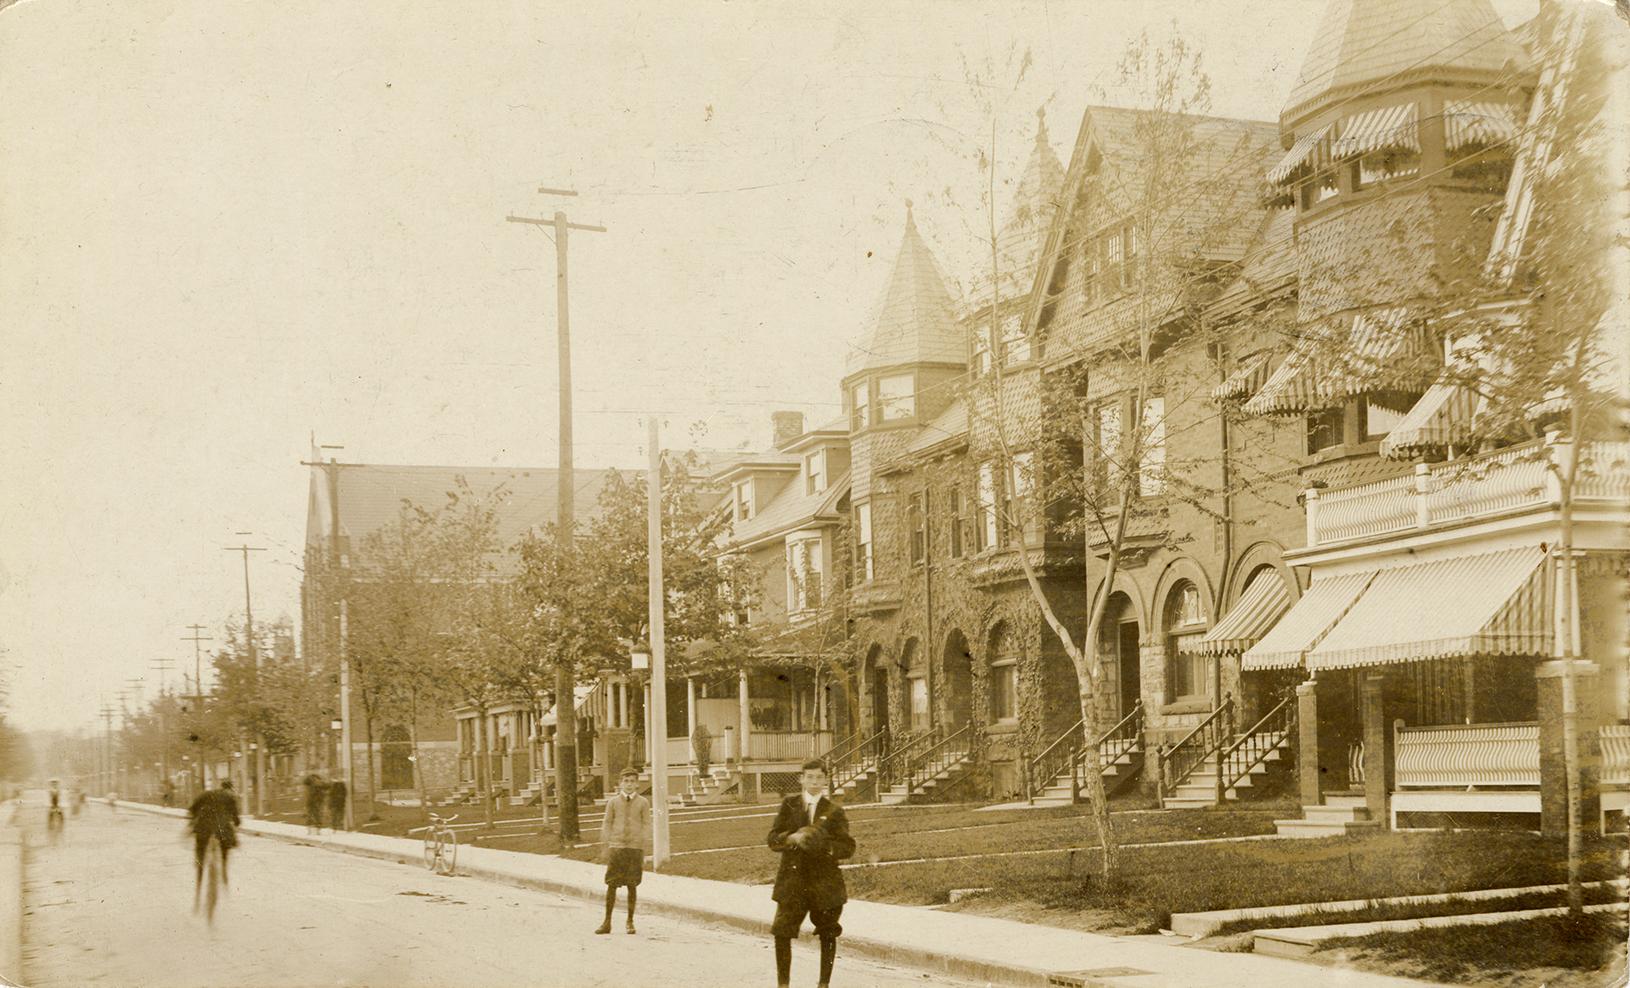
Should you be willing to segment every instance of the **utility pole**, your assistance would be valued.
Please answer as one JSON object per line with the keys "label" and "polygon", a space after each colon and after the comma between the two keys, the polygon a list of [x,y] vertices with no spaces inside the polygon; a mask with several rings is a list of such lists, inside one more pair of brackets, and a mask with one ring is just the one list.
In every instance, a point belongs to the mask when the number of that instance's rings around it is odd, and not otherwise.
{"label": "utility pole", "polygon": [[169,700],[166,686],[167,672],[174,666],[169,658],[160,658],[150,665],[160,673],[160,688],[158,704],[161,743],[160,750],[162,784],[170,780],[168,753],[170,738],[168,730],[168,714]]}
{"label": "utility pole", "polygon": [[[570,230],[606,233],[604,226],[571,223],[564,212],[557,209],[549,220],[508,215],[505,221],[552,228],[556,254],[557,334],[559,386],[559,438],[557,535],[563,557],[575,536],[571,374],[568,293],[568,241]],[[561,843],[570,847],[579,839],[575,705],[575,671],[561,662],[555,673],[556,745],[556,791],[559,804],[559,835]],[[576,197],[576,191],[539,187],[541,194]]]}
{"label": "utility pole", "polygon": [[341,551],[340,469],[356,464],[341,464],[331,455],[326,462],[321,460],[318,450],[338,451],[344,449],[343,445],[326,444],[314,447],[314,460],[300,461],[302,465],[317,467],[324,469],[328,487],[329,517],[328,560],[337,597],[336,632],[339,679],[339,703],[341,724],[342,776],[345,787],[344,825],[347,830],[355,829],[353,753],[352,748],[352,721],[350,711],[350,675],[348,655],[348,584],[349,554]]}
{"label": "utility pole", "polygon": [[110,703],[104,701],[100,712],[104,722],[103,757],[103,771],[98,783],[104,793],[112,792],[114,788],[114,771],[112,751],[112,735],[111,724],[114,711]]}
{"label": "utility pole", "polygon": [[[193,642],[195,651],[194,688],[195,715],[201,715],[203,711],[204,697],[201,672],[201,644],[206,641],[213,641],[212,637],[201,635],[206,626],[195,623],[187,626],[193,634],[180,640]],[[207,788],[208,780],[206,761],[202,745],[196,745],[194,751],[198,767],[199,792]]]}
{"label": "utility pole", "polygon": [[648,422],[648,463],[647,490],[648,522],[648,619],[652,660],[651,699],[648,734],[652,742],[653,869],[661,871],[669,859],[669,815],[667,749],[667,702],[665,656],[665,598],[662,551],[662,492],[658,421],[654,414]]}
{"label": "utility pole", "polygon": [[[225,551],[236,551],[242,554],[245,601],[245,637],[252,674],[252,686],[255,702],[259,703],[258,682],[258,659],[255,642],[250,589],[249,554],[253,551],[267,551],[265,547],[251,547],[246,542],[238,546],[225,547]],[[255,748],[255,812],[257,817],[265,817],[265,739],[263,733],[257,733]],[[252,534],[248,532],[236,532],[240,537]],[[248,771],[247,759],[245,759],[245,775]],[[246,791],[242,796],[246,801],[249,795]]]}

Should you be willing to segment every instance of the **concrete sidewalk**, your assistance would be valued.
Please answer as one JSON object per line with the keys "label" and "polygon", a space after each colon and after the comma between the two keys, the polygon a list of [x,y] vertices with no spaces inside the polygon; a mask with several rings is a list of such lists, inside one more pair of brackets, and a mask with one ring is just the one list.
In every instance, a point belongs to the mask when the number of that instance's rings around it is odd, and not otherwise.
{"label": "concrete sidewalk", "polygon": [[15,803],[0,804],[0,986],[21,982],[22,917],[23,913],[22,896],[23,858],[25,844],[22,831],[11,824],[10,818],[18,811]]}
{"label": "concrete sidewalk", "polygon": [[[841,952],[978,981],[1016,985],[1118,988],[1303,988],[1307,985],[1402,988],[1428,983],[1248,954],[1220,953],[1139,938],[1121,938],[969,914],[853,900],[844,908]],[[773,909],[768,888],[646,872],[640,891],[640,909],[765,934]],[[459,874],[597,900],[604,895],[603,866],[554,856],[461,845],[458,854]],[[303,826],[245,819],[241,832],[422,866],[422,844],[416,840],[357,833],[308,835]],[[184,811],[123,802],[119,808],[184,818]]]}

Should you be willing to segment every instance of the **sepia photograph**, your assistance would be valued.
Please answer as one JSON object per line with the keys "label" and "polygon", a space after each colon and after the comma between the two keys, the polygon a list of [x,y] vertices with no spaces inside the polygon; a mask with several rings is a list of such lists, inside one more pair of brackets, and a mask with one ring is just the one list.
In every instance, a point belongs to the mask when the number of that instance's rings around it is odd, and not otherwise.
{"label": "sepia photograph", "polygon": [[1626,988],[1630,955],[1630,0],[0,0],[0,988],[834,988]]}

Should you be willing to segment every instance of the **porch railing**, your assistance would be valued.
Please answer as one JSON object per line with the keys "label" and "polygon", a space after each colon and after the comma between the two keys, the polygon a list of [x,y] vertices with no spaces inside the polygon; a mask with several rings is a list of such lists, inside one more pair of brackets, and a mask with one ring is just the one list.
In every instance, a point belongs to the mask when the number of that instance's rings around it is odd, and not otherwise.
{"label": "porch railing", "polygon": [[1347,756],[1348,766],[1348,780],[1349,788],[1362,787],[1366,780],[1365,763],[1365,743],[1361,740],[1349,742]]}
{"label": "porch railing", "polygon": [[1539,728],[1536,723],[1394,727],[1396,785],[1400,788],[1463,788],[1473,786],[1538,787],[1540,781],[1539,754]]}
{"label": "porch railing", "polygon": [[[1144,712],[1142,701],[1138,699],[1125,717],[1098,738],[1098,747],[1100,755],[1099,768],[1100,774],[1105,767],[1113,764],[1122,756],[1137,750],[1143,744]],[[1087,786],[1086,746],[1080,746],[1073,758],[1070,766],[1072,802],[1079,802],[1083,791]]]}
{"label": "porch railing", "polygon": [[1027,801],[1033,803],[1035,798],[1047,789],[1073,762],[1082,747],[1085,725],[1084,718],[1078,720],[1037,755],[1025,759],[1024,778]]}
{"label": "porch railing", "polygon": [[971,723],[946,735],[941,728],[932,732],[943,736],[919,750],[906,767],[905,776],[906,791],[908,795],[917,791],[923,783],[935,777],[952,762],[968,756],[972,750],[973,729]]}
{"label": "porch railing", "polygon": [[1232,789],[1254,769],[1263,763],[1291,737],[1296,727],[1296,702],[1294,693],[1284,699],[1245,732],[1219,750],[1215,800],[1221,805],[1228,790]]}
{"label": "porch railing", "polygon": [[[1561,495],[1549,464],[1568,455],[1570,447],[1536,440],[1483,455],[1428,465],[1418,465],[1415,473],[1352,487],[1308,492],[1306,511],[1308,546],[1315,546],[1472,519],[1507,511],[1555,504]],[[1575,493],[1579,499],[1621,502],[1630,494],[1630,442],[1587,442],[1577,448],[1583,461]]]}
{"label": "porch railing", "polygon": [[1630,725],[1604,725],[1599,730],[1601,757],[1600,779],[1601,785],[1630,786]]}
{"label": "porch railing", "polygon": [[747,746],[749,759],[768,761],[801,761],[814,757],[830,743],[831,731],[768,731],[756,730],[749,733]]}
{"label": "porch railing", "polygon": [[1163,796],[1168,794],[1185,781],[1232,737],[1235,712],[1233,698],[1229,694],[1216,709],[1174,745],[1159,752],[1157,760],[1157,783]]}

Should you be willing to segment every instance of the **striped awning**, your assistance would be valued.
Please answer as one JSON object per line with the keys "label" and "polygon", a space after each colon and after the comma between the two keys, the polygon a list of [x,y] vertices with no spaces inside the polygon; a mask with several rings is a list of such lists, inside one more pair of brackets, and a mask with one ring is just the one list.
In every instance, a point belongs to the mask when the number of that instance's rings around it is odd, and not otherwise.
{"label": "striped awning", "polygon": [[1328,135],[1331,129],[1330,124],[1320,128],[1305,132],[1296,139],[1289,150],[1279,163],[1269,170],[1266,177],[1269,183],[1276,185],[1286,184],[1312,170],[1323,155],[1316,155],[1321,143]]}
{"label": "striped awning", "polygon": [[1253,394],[1262,387],[1268,376],[1270,353],[1265,351],[1246,358],[1225,380],[1211,391],[1211,397],[1216,401],[1239,400]]}
{"label": "striped awning", "polygon": [[1292,597],[1279,572],[1265,568],[1253,578],[1231,610],[1189,650],[1217,654],[1241,652],[1255,644],[1269,631],[1292,604]]}
{"label": "striped awning", "polygon": [[1475,655],[1542,655],[1551,652],[1544,577],[1546,553],[1537,546],[1525,546],[1493,552],[1422,562],[1379,571],[1362,596],[1306,657],[1311,670],[1348,668]]}
{"label": "striped awning", "polygon": [[1343,316],[1323,325],[1310,325],[1293,351],[1250,400],[1241,407],[1252,415],[1295,415],[1338,406],[1350,398],[1368,393],[1413,391],[1427,387],[1413,358],[1432,342],[1425,328],[1412,322],[1406,309],[1397,307]]}
{"label": "striped awning", "polygon": [[1517,136],[1519,130],[1514,106],[1504,103],[1467,100],[1448,104],[1444,109],[1445,142],[1447,151],[1454,152],[1470,147],[1487,147],[1511,141]]}
{"label": "striped awning", "polygon": [[1331,152],[1335,158],[1348,158],[1383,150],[1421,151],[1416,116],[1416,105],[1412,102],[1399,105],[1366,111],[1347,118],[1342,123],[1339,136],[1332,141]]}
{"label": "striped awning", "polygon": [[1440,382],[1432,385],[1380,443],[1380,455],[1390,459],[1412,459],[1424,452],[1442,450],[1452,445],[1464,447],[1474,440],[1474,419],[1479,397],[1468,387],[1458,384]]}
{"label": "striped awning", "polygon": [[1315,579],[1310,587],[1267,634],[1243,653],[1242,668],[1246,671],[1293,668],[1301,665],[1304,657],[1347,612],[1359,598],[1374,576],[1374,570]]}

